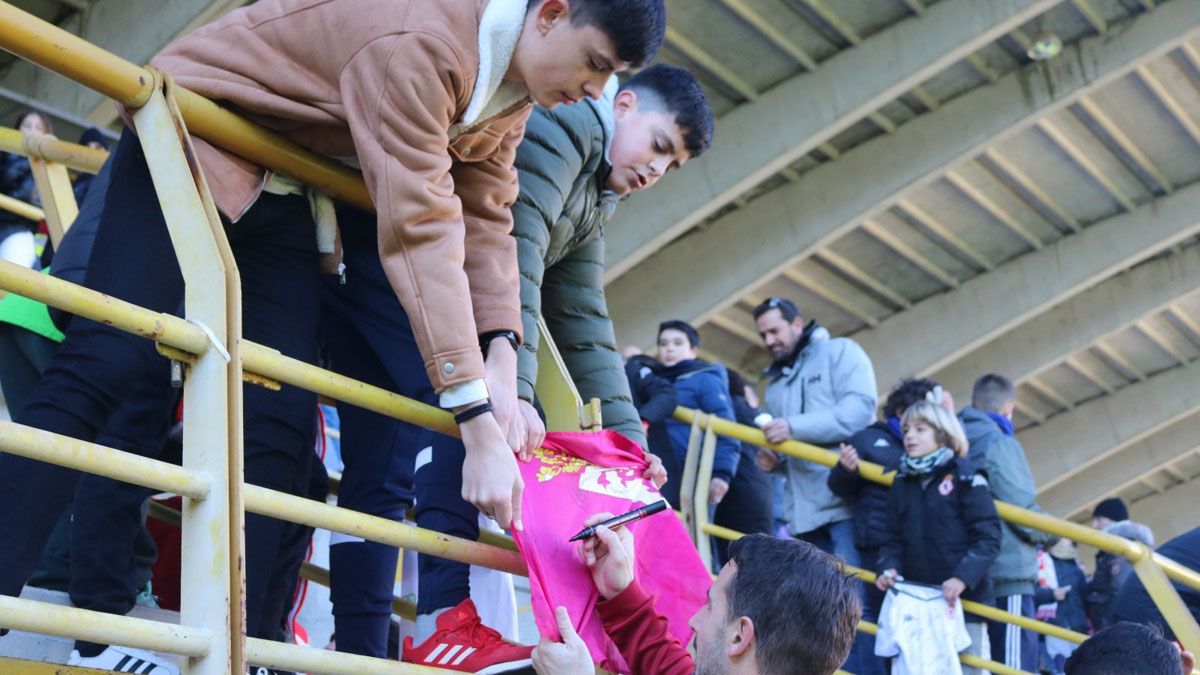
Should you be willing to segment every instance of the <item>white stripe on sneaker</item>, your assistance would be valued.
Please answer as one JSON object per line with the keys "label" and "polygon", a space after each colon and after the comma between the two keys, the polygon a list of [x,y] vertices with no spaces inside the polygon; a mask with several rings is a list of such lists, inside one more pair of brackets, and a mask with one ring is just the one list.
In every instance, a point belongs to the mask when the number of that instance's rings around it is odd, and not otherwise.
{"label": "white stripe on sneaker", "polygon": [[454,645],[438,663],[441,665],[445,665],[462,649],[462,645]]}
{"label": "white stripe on sneaker", "polygon": [[469,655],[476,651],[476,648],[470,647],[465,650],[455,659],[451,665],[457,666],[463,662]]}
{"label": "white stripe on sneaker", "polygon": [[440,643],[424,660],[425,663],[431,663],[439,656],[441,652],[445,650],[449,646],[445,643]]}

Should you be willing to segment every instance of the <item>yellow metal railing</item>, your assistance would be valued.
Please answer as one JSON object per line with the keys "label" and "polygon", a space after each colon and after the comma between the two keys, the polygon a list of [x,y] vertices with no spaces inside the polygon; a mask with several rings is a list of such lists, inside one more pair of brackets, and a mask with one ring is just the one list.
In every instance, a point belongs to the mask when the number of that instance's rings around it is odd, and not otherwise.
{"label": "yellow metal railing", "polygon": [[[51,608],[16,598],[0,598],[0,623],[8,627],[163,651],[189,657],[185,673],[241,672],[246,662],[318,673],[434,673],[440,670],[244,638],[239,609],[242,583],[240,552],[241,512],[245,510],[519,574],[526,573],[521,559],[502,538],[491,538],[505,548],[460,539],[241,483],[241,378],[267,386],[288,383],[443,433],[458,435],[450,413],[280,355],[274,350],[240,340],[240,302],[236,268],[203,182],[183,158],[189,132],[271,169],[280,171],[359,207],[373,207],[359,173],[315,155],[181,88],[166,98],[156,73],[129,63],[5,3],[0,3],[0,47],[103,92],[127,107],[137,128],[176,250],[200,251],[184,267],[187,318],[156,313],[8,263],[0,263],[0,287],[58,308],[155,340],[164,356],[189,364],[185,385],[184,464],[182,468],[10,423],[0,424],[0,449],[141,485],[178,492],[188,498],[182,517],[185,551],[182,626],[173,626],[70,608]],[[42,213],[65,229],[76,213],[64,167],[95,172],[107,154],[47,137],[26,137],[12,130],[0,130],[0,148],[26,155],[41,168],[38,190],[55,213]],[[227,451],[195,455],[201,441]],[[189,541],[208,536],[208,549],[189,547]],[[207,332],[190,319],[204,320]],[[228,354],[224,364],[213,359]]]}
{"label": "yellow metal railing", "polygon": [[[1200,647],[1200,629],[1169,580],[1200,590],[1200,574],[1152,551],[1145,545],[1045,514],[1022,508],[996,500],[996,506],[1000,517],[1009,522],[1070,539],[1123,557],[1130,561],[1154,602],[1181,644],[1195,653]],[[705,413],[681,407],[674,412],[675,420],[693,425],[693,431],[702,426],[710,433],[727,436],[752,445],[765,447],[801,460],[832,467],[838,462],[839,454],[826,449],[792,440],[777,444],[768,443],[761,430]],[[1042,633],[1077,642],[1078,633],[1062,634],[1060,629],[1051,625],[976,605],[971,611],[979,615],[1014,624]],[[697,540],[706,534],[727,538],[739,533],[707,523],[707,512],[696,514],[692,524]],[[859,460],[859,474],[868,480],[890,486],[895,472],[885,472],[881,465]],[[689,447],[689,455],[696,453],[698,448]],[[692,446],[696,445],[694,432]]]}

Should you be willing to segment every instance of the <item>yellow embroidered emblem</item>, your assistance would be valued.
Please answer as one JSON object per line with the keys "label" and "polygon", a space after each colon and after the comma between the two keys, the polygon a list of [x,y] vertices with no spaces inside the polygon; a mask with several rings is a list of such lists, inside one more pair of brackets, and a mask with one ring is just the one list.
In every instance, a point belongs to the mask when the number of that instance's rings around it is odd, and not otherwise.
{"label": "yellow embroidered emblem", "polygon": [[543,464],[537,474],[537,482],[546,482],[561,474],[580,473],[587,464],[585,460],[558,451],[541,448],[536,448],[533,455]]}

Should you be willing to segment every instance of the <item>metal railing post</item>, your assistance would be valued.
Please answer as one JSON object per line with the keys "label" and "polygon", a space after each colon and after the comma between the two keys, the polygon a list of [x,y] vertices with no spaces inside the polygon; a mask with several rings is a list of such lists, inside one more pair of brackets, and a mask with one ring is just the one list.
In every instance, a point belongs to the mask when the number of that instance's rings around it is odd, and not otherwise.
{"label": "metal railing post", "polygon": [[183,510],[181,588],[181,621],[186,625],[211,627],[215,634],[212,650],[203,658],[190,660],[184,671],[192,675],[219,675],[245,671],[241,545],[243,514],[241,502],[241,424],[240,293],[236,265],[207,193],[202,194],[203,177],[190,169],[183,147],[188,142],[181,121],[176,121],[159,80],[148,102],[135,113],[134,121],[185,282],[186,319],[205,328],[212,343],[191,366],[184,386],[184,467],[210,475],[214,498],[201,501],[185,500]]}
{"label": "metal railing post", "polygon": [[710,508],[709,495],[716,446],[718,438],[712,427],[713,415],[709,415],[704,433],[692,497],[696,547],[700,556],[706,567],[711,567],[713,561],[711,539],[705,529],[709,524],[709,512]]}
{"label": "metal railing post", "polygon": [[40,152],[41,141],[50,137],[37,134],[25,136],[24,144],[37,189],[42,201],[42,206],[50,240],[53,246],[58,246],[66,230],[74,221],[78,214],[78,206],[66,167],[62,164],[48,160]]}
{"label": "metal railing post", "polygon": [[702,431],[699,414],[691,422],[687,451],[685,456],[680,479],[680,494],[678,507],[686,529],[693,541],[697,545],[702,534],[696,526],[696,521],[693,498],[696,488],[696,479],[700,460],[702,440]]}

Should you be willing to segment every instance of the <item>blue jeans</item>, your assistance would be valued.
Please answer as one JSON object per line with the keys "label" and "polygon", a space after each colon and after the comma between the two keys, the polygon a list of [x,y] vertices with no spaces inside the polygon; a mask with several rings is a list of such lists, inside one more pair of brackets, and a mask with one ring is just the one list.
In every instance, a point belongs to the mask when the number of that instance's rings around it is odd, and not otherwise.
{"label": "blue jeans", "polygon": [[[398,521],[415,498],[416,523],[423,528],[472,540],[478,537],[478,511],[461,497],[461,473],[465,450],[459,440],[346,404],[338,406],[342,424],[341,450],[345,467],[338,505]],[[346,267],[345,284],[327,280],[321,297],[327,316],[324,328],[331,367],[338,372],[436,406],[438,399],[429,380],[407,316],[396,296],[379,261],[376,215],[341,205],[337,210]],[[398,549],[377,543],[335,539],[330,551],[332,590],[338,650],[385,658]],[[419,556],[418,614],[455,606],[469,596],[469,566],[434,556]]]}

